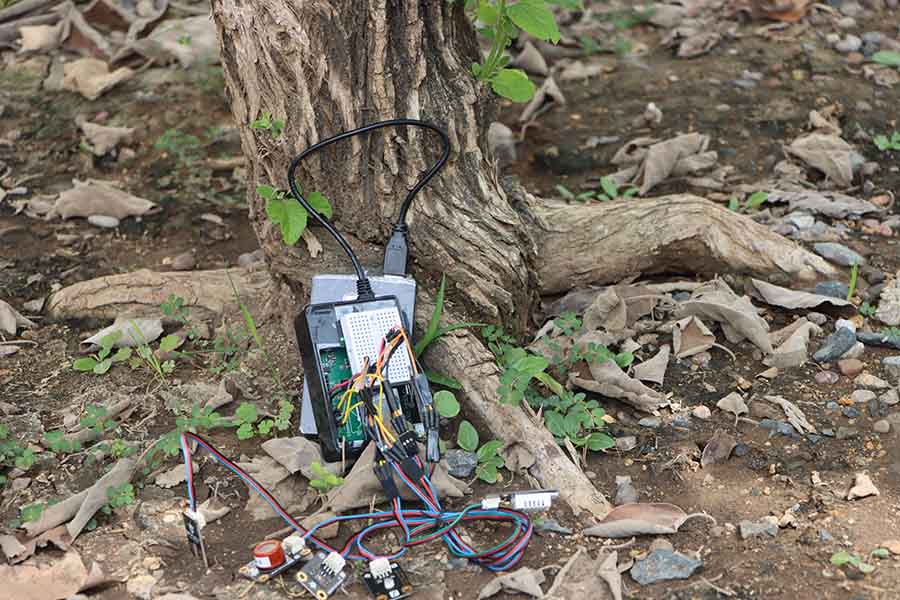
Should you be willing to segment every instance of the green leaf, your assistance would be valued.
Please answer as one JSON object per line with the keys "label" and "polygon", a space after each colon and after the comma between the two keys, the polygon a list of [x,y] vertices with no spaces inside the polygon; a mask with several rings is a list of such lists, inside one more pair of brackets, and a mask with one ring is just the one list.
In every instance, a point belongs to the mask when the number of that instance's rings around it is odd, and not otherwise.
{"label": "green leaf", "polygon": [[257,429],[261,435],[267,435],[271,432],[274,427],[275,423],[272,419],[266,419],[257,424]]}
{"label": "green leaf", "polygon": [[461,448],[470,452],[474,452],[477,450],[479,443],[479,436],[477,432],[470,422],[465,420],[460,423],[457,438],[457,443]]}
{"label": "green leaf", "polygon": [[254,437],[254,431],[252,425],[249,423],[242,423],[236,432],[238,439],[242,440],[246,440]]}
{"label": "green leaf", "polygon": [[609,198],[616,198],[618,195],[618,188],[614,181],[609,177],[601,177],[600,184],[603,191]]}
{"label": "green leaf", "polygon": [[584,9],[583,2],[582,0],[545,0],[549,4],[559,6],[566,9],[575,11],[579,11]]}
{"label": "green leaf", "polygon": [[500,15],[496,7],[491,3],[485,0],[481,0],[479,3],[476,14],[478,19],[484,24],[490,26],[496,25],[499,21]]}
{"label": "green leaf", "polygon": [[498,476],[497,466],[492,464],[481,464],[476,467],[476,476],[483,481],[491,484],[496,483]]}
{"label": "green leaf", "polygon": [[497,457],[499,450],[504,447],[504,442],[499,440],[494,440],[487,442],[478,449],[477,454],[479,462],[485,462],[492,458]]}
{"label": "green leaf", "polygon": [[435,298],[435,306],[424,336],[414,347],[414,354],[418,357],[437,336],[439,330],[445,295],[446,276],[442,275],[441,283]]}
{"label": "green leaf", "polygon": [[442,390],[435,393],[433,397],[433,401],[440,416],[447,418],[452,418],[458,415],[460,411],[460,406],[454,395],[450,391]]}
{"label": "green leaf", "polygon": [[871,552],[873,557],[884,559],[889,558],[891,552],[886,548],[877,548]]}
{"label": "green leaf", "polygon": [[34,465],[35,461],[35,457],[33,451],[29,449],[25,449],[20,456],[15,459],[15,466],[21,470],[26,471]]}
{"label": "green leaf", "polygon": [[879,150],[884,151],[888,149],[891,145],[890,140],[884,135],[878,135],[873,138],[873,142]]}
{"label": "green leaf", "polygon": [[833,554],[830,560],[831,564],[837,566],[841,566],[848,563],[852,561],[853,557],[852,555],[845,551],[840,551]]}
{"label": "green leaf", "polygon": [[491,86],[494,92],[500,96],[508,99],[512,101],[521,103],[529,101],[534,95],[536,90],[535,86],[529,79],[525,72],[519,69],[503,68],[496,73],[491,80]]}
{"label": "green leaf", "polygon": [[544,413],[544,421],[547,428],[553,435],[560,438],[565,437],[565,421],[564,417],[561,413],[554,411],[549,411]]}
{"label": "green leaf", "polygon": [[172,360],[166,360],[160,365],[161,371],[165,374],[169,374],[173,372],[175,368],[175,362]]}
{"label": "green leaf", "polygon": [[328,218],[333,217],[333,209],[331,204],[327,197],[325,197],[321,192],[313,192],[305,198],[316,212]]}
{"label": "green leaf", "polygon": [[588,448],[593,451],[601,451],[615,446],[615,440],[610,436],[602,432],[594,432],[591,433],[587,442]]}
{"label": "green leaf", "polygon": [[257,194],[264,199],[269,200],[274,200],[277,196],[277,191],[272,186],[264,185],[259,185],[256,189]]}
{"label": "green leaf", "polygon": [[563,185],[559,184],[554,187],[559,193],[564,200],[575,200],[575,195],[567,188]]}
{"label": "green leaf", "polygon": [[460,382],[450,377],[440,373],[432,371],[426,371],[426,376],[429,382],[433,384],[445,387],[454,390],[461,390],[462,386]]}
{"label": "green leaf", "polygon": [[20,518],[23,523],[26,523],[39,520],[45,508],[45,504],[39,503],[23,507],[20,511]]}
{"label": "green leaf", "polygon": [[111,367],[113,362],[111,358],[107,358],[96,364],[93,368],[93,373],[99,375],[105,374]]}
{"label": "green leaf", "polygon": [[860,562],[857,566],[860,572],[867,574],[873,572],[876,568],[875,566],[864,562]]}
{"label": "green leaf", "polygon": [[879,64],[896,67],[900,67],[900,52],[887,50],[885,51],[880,51],[875,53],[871,56],[871,60]]}
{"label": "green leaf", "polygon": [[735,197],[730,197],[728,205],[728,209],[734,212],[738,212],[740,207],[738,199]]}
{"label": "green leaf", "polygon": [[97,365],[97,361],[92,357],[84,357],[79,359],[78,359],[73,362],[73,368],[78,371],[87,372],[93,371],[94,367]]}
{"label": "green leaf", "polygon": [[256,422],[257,418],[257,409],[255,405],[250,403],[244,402],[236,409],[234,417],[235,423],[242,424],[252,424]]}
{"label": "green leaf", "polygon": [[159,348],[161,352],[169,352],[176,349],[181,343],[182,339],[175,335],[167,335],[160,341]]}
{"label": "green leaf", "polygon": [[274,198],[267,201],[266,212],[272,222],[280,226],[284,243],[291,246],[297,243],[307,225],[308,213],[295,199],[284,199]]}
{"label": "green leaf", "polygon": [[614,360],[620,368],[624,369],[631,365],[634,361],[634,357],[632,353],[628,352],[622,352],[614,356]]}
{"label": "green leaf", "polygon": [[755,210],[757,209],[768,200],[768,194],[762,191],[758,191],[750,195],[748,199],[745,204],[745,207],[749,210]]}
{"label": "green leaf", "polygon": [[544,0],[519,0],[519,2],[507,8],[507,14],[514,24],[529,34],[541,40],[556,43],[560,41],[560,33],[553,14],[546,4]]}
{"label": "green leaf", "polygon": [[121,330],[112,332],[101,338],[100,343],[101,347],[109,349],[113,347],[123,336],[123,332]]}
{"label": "green leaf", "polygon": [[114,363],[118,362],[122,362],[129,359],[132,355],[132,349],[125,347],[126,348],[121,348],[110,358]]}

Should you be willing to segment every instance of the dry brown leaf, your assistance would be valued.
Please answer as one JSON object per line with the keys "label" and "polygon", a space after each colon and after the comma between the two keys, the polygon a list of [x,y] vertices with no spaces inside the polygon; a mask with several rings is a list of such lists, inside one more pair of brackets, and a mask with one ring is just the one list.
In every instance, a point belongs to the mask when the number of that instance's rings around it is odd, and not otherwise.
{"label": "dry brown leaf", "polygon": [[118,84],[131,78],[135,72],[131,69],[126,67],[121,67],[110,73],[106,62],[92,58],[82,58],[64,65],[63,88],[80,94],[90,100],[95,100],[107,91]]}
{"label": "dry brown leaf", "polygon": [[121,333],[121,337],[114,343],[114,347],[135,347],[151,343],[157,339],[163,332],[161,319],[153,319],[133,318],[125,316],[116,317],[114,323],[82,341],[81,345],[101,345],[103,338],[109,335]]}
{"label": "dry brown leaf", "polygon": [[823,332],[820,327],[814,323],[806,322],[796,329],[785,342],[775,349],[772,354],[764,358],[764,364],[782,369],[800,366],[806,363],[808,359],[808,345],[811,337],[819,335]]}
{"label": "dry brown leaf", "polygon": [[14,337],[18,328],[31,328],[36,327],[36,324],[22,315],[6,302],[0,299],[0,333],[6,333]]}
{"label": "dry brown leaf", "polygon": [[121,144],[126,143],[130,143],[134,132],[134,128],[106,126],[85,121],[80,121],[79,126],[84,134],[88,145],[95,156],[103,156],[116,148]]}
{"label": "dry brown leaf", "polygon": [[646,386],[639,381],[630,377],[611,359],[600,364],[590,365],[592,379],[583,379],[573,372],[569,376],[570,383],[582,388],[613,398],[619,399],[635,407],[647,412],[652,412],[663,406],[667,406],[668,402],[664,395]]}
{"label": "dry brown leaf", "polygon": [[535,598],[543,598],[543,592],[540,585],[546,580],[542,570],[537,570],[526,567],[522,567],[513,572],[504,574],[494,578],[483,587],[478,596],[479,600],[490,597],[505,589],[515,593],[515,592],[526,594]]}
{"label": "dry brown leaf", "polygon": [[698,317],[691,316],[676,322],[672,330],[674,354],[678,358],[685,358],[710,349],[715,343],[715,336]]}
{"label": "dry brown leaf", "polygon": [[879,491],[875,486],[868,474],[864,473],[857,473],[855,477],[854,486],[848,491],[847,499],[851,500],[880,495]]}
{"label": "dry brown leaf", "polygon": [[594,301],[586,310],[583,317],[583,325],[586,331],[593,331],[602,329],[613,332],[618,332],[625,329],[627,322],[627,307],[625,302],[616,292],[614,288],[610,287],[605,289],[597,295]]}
{"label": "dry brown leaf", "polygon": [[75,180],[73,188],[61,193],[54,207],[54,212],[62,218],[67,219],[74,217],[88,217],[94,215],[102,215],[123,219],[130,216],[142,216],[158,209],[156,204],[147,200],[134,196],[105,182],[90,180],[84,182]]}
{"label": "dry brown leaf", "polygon": [[667,344],[662,346],[657,354],[653,357],[633,367],[634,378],[643,381],[649,381],[661,385],[663,382],[669,361],[670,353],[670,346]]}
{"label": "dry brown leaf", "polygon": [[108,503],[108,491],[112,488],[121,486],[130,481],[136,466],[136,460],[129,458],[123,458],[116,463],[113,468],[88,489],[83,501],[72,519],[67,525],[68,533],[74,541],[86,525],[93,517],[97,511]]}
{"label": "dry brown leaf", "polygon": [[63,600],[108,580],[96,564],[89,573],[78,553],[74,551],[68,551],[60,558],[50,562],[33,559],[15,566],[0,565],[0,600]]}
{"label": "dry brown leaf", "polygon": [[830,304],[837,307],[841,307],[853,304],[843,299],[800,291],[792,290],[756,279],[750,279],[751,283],[746,290],[768,304],[791,309],[818,307],[823,304]]}
{"label": "dry brown leaf", "polygon": [[797,22],[805,16],[811,4],[811,0],[754,0],[753,5],[756,13],[763,17],[773,20],[783,22]]}
{"label": "dry brown leaf", "polygon": [[549,72],[547,64],[543,56],[530,41],[526,41],[521,51],[512,62],[511,65],[522,69],[531,74],[542,76],[546,76]]}
{"label": "dry brown leaf", "polygon": [[768,194],[768,203],[787,203],[790,212],[804,212],[821,215],[835,219],[843,219],[848,217],[882,213],[883,209],[865,200],[836,192],[832,192],[812,190],[794,191],[770,190]]}
{"label": "dry brown leaf", "polygon": [[565,97],[552,76],[546,78],[543,84],[539,87],[534,96],[519,117],[519,123],[526,123],[532,120],[553,106],[566,104]]}
{"label": "dry brown leaf", "polygon": [[853,176],[851,156],[853,149],[851,145],[841,138],[833,134],[812,133],[796,139],[790,146],[785,147],[785,152],[801,160],[810,166],[822,172],[836,185],[843,188],[849,187],[852,183]]}
{"label": "dry brown leaf", "polygon": [[768,401],[781,406],[785,413],[789,422],[798,433],[817,433],[815,428],[807,419],[803,411],[793,403],[780,396],[765,396],[764,398]]}
{"label": "dry brown leaf", "polygon": [[[710,140],[708,136],[697,133],[682,134],[671,139],[655,143],[648,148],[646,156],[638,172],[636,182],[640,180],[640,192],[642,196],[678,170],[680,174],[687,174],[699,170],[688,163],[678,165],[694,156],[706,152]],[[708,157],[699,167],[708,166]]]}
{"label": "dry brown leaf", "polygon": [[730,456],[732,451],[737,444],[735,438],[722,430],[716,430],[713,436],[707,443],[701,455],[701,466],[705,468],[710,465],[725,462]]}
{"label": "dry brown leaf", "polygon": [[757,310],[746,296],[738,296],[722,280],[715,280],[694,291],[690,299],[680,305],[676,313],[678,317],[690,315],[701,316],[723,324],[723,330],[730,342],[735,343],[739,342],[744,338],[748,339],[767,355],[773,350],[768,334],[769,325],[757,312]]}
{"label": "dry brown leaf", "polygon": [[736,392],[732,392],[718,401],[717,407],[733,414],[738,417],[749,412],[749,408],[741,396]]}
{"label": "dry brown leaf", "polygon": [[583,535],[612,538],[622,538],[640,535],[650,535],[673,534],[688,520],[695,517],[703,517],[715,522],[712,517],[703,513],[695,513],[689,515],[676,505],[665,503],[636,503],[619,506],[615,508],[599,523],[583,531]]}
{"label": "dry brown leaf", "polygon": [[0,536],[0,545],[11,564],[22,562],[34,554],[37,548],[42,548],[51,543],[60,550],[67,551],[72,541],[65,526],[59,526],[42,533],[35,538],[20,540],[11,535]]}
{"label": "dry brown leaf", "polygon": [[569,600],[575,598],[589,598],[593,600],[622,600],[622,588],[621,573],[618,567],[617,553],[601,550],[596,559],[592,559],[580,546],[576,553],[572,555],[557,575],[552,586],[544,597],[548,600]]}

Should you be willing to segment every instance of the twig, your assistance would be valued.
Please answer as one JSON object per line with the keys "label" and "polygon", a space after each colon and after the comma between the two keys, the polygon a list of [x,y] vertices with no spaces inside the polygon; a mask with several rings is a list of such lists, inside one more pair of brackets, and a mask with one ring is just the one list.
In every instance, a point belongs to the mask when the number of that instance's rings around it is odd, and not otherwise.
{"label": "twig", "polygon": [[[704,583],[718,593],[729,597],[736,596],[735,592],[732,591],[726,588],[722,588],[715,585],[711,580],[701,576],[701,581],[696,584]],[[716,580],[720,579],[724,574],[717,577]]]}
{"label": "twig", "polygon": [[603,550],[619,550],[628,548],[632,547],[635,543],[637,537],[632,537],[629,541],[618,544],[601,546],[600,549]]}

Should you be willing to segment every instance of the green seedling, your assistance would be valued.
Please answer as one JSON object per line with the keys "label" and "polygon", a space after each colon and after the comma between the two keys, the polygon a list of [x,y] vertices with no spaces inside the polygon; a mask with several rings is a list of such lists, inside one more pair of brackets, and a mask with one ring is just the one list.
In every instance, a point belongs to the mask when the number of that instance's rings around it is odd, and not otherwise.
{"label": "green seedling", "polygon": [[265,112],[250,124],[251,129],[268,131],[273,137],[279,137],[284,129],[284,120],[280,119],[276,119],[272,117],[271,113]]}
{"label": "green seedling", "polygon": [[[279,226],[284,243],[289,246],[296,245],[307,225],[309,215],[304,207],[295,199],[284,192],[267,185],[259,185],[256,189],[258,195],[266,201],[266,213],[272,223]],[[329,200],[319,192],[314,192],[305,196],[306,200],[315,211],[328,218],[332,216],[333,210]]]}
{"label": "green seedling", "polygon": [[863,302],[858,310],[859,314],[865,317],[870,318],[875,316],[877,311],[877,307],[873,306],[867,302]]}
{"label": "green seedling", "polygon": [[878,135],[873,138],[873,142],[880,151],[900,151],[900,132],[894,131],[889,138],[887,135]]}
{"label": "green seedling", "polygon": [[202,145],[200,140],[197,136],[186,134],[178,129],[168,129],[154,144],[154,148],[176,158],[179,164],[183,166],[188,166],[192,164],[200,158],[200,152]]}
{"label": "green seedling", "polygon": [[873,572],[876,567],[863,561],[862,557],[858,554],[851,554],[845,551],[840,551],[833,554],[830,560],[831,564],[838,566],[849,565],[854,567],[862,573],[867,574]]}
{"label": "green seedling", "polygon": [[546,428],[561,442],[567,438],[576,446],[595,451],[605,450],[615,445],[614,439],[603,431],[606,427],[605,412],[596,400],[587,400],[584,393],[573,393],[565,389],[564,395],[529,400],[535,408],[542,408]]}
{"label": "green seedling", "polygon": [[[11,437],[11,431],[8,425],[0,423],[0,471],[10,468],[17,468],[23,471],[29,470],[35,463],[36,459],[33,451],[21,445],[19,441]],[[4,485],[6,481],[6,476],[0,473],[0,486]]]}
{"label": "green seedling", "polygon": [[900,52],[889,50],[881,51],[875,53],[870,57],[873,62],[887,66],[900,67]]}
{"label": "green seedling", "polygon": [[344,479],[326,470],[317,460],[309,464],[316,478],[309,481],[311,487],[317,490],[321,494],[326,494],[344,483]]}
{"label": "green seedling", "polygon": [[477,457],[476,476],[487,483],[496,483],[499,476],[498,470],[504,463],[504,459],[498,454],[504,442],[495,440],[487,442],[479,448],[479,436],[476,430],[469,421],[465,420],[460,423],[457,434],[457,445],[464,450],[475,453]]}
{"label": "green seedling", "polygon": [[749,196],[742,206],[736,197],[731,197],[728,206],[729,210],[740,213],[748,213],[757,211],[764,203],[768,201],[768,195],[766,192],[758,191]]}
{"label": "green seedling", "polygon": [[134,503],[135,499],[135,491],[132,483],[125,483],[118,486],[112,486],[107,489],[107,504],[101,508],[101,512],[109,516],[114,509],[130,505]]}
{"label": "green seedling", "polygon": [[258,417],[255,405],[245,402],[240,405],[235,412],[233,422],[237,429],[236,433],[238,438],[242,440],[250,439],[255,436],[254,426]]}
{"label": "green seedling", "polygon": [[452,418],[458,415],[460,411],[460,405],[453,393],[445,390],[442,390],[435,393],[433,399],[436,409],[441,417],[448,418]]}
{"label": "green seedling", "polygon": [[850,301],[855,294],[858,281],[859,265],[858,263],[854,263],[851,268],[850,279],[846,300]]}
{"label": "green seedling", "polygon": [[97,375],[102,375],[108,372],[114,363],[122,362],[127,360],[132,356],[132,352],[131,348],[120,348],[113,354],[114,345],[123,337],[123,331],[115,331],[101,338],[99,351],[95,354],[77,359],[73,363],[73,368],[78,371],[87,372],[91,372]]}

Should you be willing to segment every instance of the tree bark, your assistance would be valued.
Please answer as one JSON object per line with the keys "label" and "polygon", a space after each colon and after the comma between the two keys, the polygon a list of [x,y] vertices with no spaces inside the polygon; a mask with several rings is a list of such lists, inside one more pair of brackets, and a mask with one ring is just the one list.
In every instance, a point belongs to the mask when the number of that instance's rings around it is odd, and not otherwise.
{"label": "tree bark", "polygon": [[[286,170],[294,154],[331,135],[385,118],[422,118],[446,128],[452,141],[451,161],[439,176],[418,195],[410,213],[410,239],[414,273],[424,288],[446,274],[454,303],[468,319],[499,321],[514,331],[524,328],[540,293],[558,293],[577,285],[614,281],[629,275],[674,269],[713,273],[725,268],[764,276],[777,271],[799,276],[832,275],[835,271],[821,260],[745,218],[696,197],[674,197],[577,207],[540,201],[515,186],[503,189],[487,151],[486,132],[496,109],[487,91],[468,71],[480,55],[474,32],[458,1],[433,0],[212,0],[212,14],[218,28],[227,87],[247,158],[250,218],[275,280],[283,286],[286,300],[300,301],[309,270],[333,271],[333,253],[312,261],[301,248],[286,248],[277,229],[266,217],[263,200],[253,191],[260,183],[287,189]],[[404,195],[439,154],[438,141],[422,131],[380,131],[327,149],[301,166],[299,183],[307,190],[321,191],[333,201],[336,223],[355,247],[371,256],[386,240]],[[500,406],[495,400],[499,377],[491,355],[475,336],[461,333],[441,340],[426,359],[464,384],[467,408],[499,438],[531,444],[537,460],[530,473],[544,486],[557,488],[574,508],[602,518],[610,507],[585,476],[563,453],[547,431],[520,410]],[[265,112],[286,122],[280,138],[248,125]]]}

